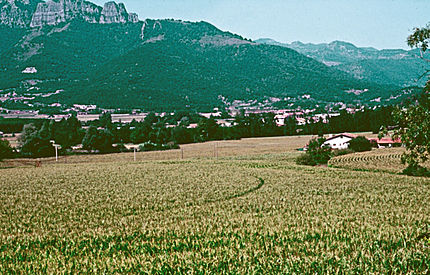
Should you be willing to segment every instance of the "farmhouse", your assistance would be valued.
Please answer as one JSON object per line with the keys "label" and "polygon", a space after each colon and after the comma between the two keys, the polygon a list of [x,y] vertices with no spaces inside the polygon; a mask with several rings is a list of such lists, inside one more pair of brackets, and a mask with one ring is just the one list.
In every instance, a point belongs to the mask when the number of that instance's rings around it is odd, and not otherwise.
{"label": "farmhouse", "polygon": [[402,145],[402,143],[400,139],[396,139],[394,140],[390,138],[384,138],[380,139],[376,138],[373,138],[369,139],[371,143],[377,144],[378,148],[385,148],[398,147]]}
{"label": "farmhouse", "polygon": [[[323,145],[329,146],[330,148],[335,149],[347,149],[349,146],[349,142],[353,139],[358,137],[358,135],[356,135],[348,133],[343,133],[337,135],[331,136],[327,139]],[[376,138],[368,138],[369,141],[374,144],[379,148],[396,147],[398,147],[402,145],[402,143],[400,139],[396,139],[394,140],[390,138],[384,138],[380,139]]]}
{"label": "farmhouse", "polygon": [[329,146],[330,148],[335,149],[347,149],[349,146],[349,142],[353,139],[359,136],[357,135],[347,133],[343,133],[328,138],[323,145]]}

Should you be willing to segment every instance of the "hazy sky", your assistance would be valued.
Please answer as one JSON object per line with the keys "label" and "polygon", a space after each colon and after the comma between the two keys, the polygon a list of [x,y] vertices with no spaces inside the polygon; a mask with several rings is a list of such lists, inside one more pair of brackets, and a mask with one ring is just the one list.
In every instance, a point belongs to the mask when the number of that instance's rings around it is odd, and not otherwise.
{"label": "hazy sky", "polygon": [[[351,42],[359,46],[370,46],[378,48],[408,48],[405,42],[413,27],[424,26],[430,22],[430,0],[264,0],[139,0],[123,0],[129,12],[137,12],[140,19],[150,18],[157,19],[172,18],[193,21],[208,21],[223,30],[239,34],[247,38],[255,39],[262,38],[271,38],[281,42],[289,42],[298,41],[315,43],[328,42],[339,40]],[[105,1],[99,0],[92,1],[102,6]]]}

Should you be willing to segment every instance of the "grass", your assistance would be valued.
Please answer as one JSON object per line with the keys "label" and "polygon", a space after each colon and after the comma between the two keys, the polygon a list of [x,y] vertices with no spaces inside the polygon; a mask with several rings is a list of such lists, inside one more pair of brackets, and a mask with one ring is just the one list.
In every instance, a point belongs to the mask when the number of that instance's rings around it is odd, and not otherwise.
{"label": "grass", "polygon": [[[430,195],[430,179],[409,177],[392,174],[295,165],[294,159],[299,153],[293,151],[293,145],[283,147],[273,154],[274,139],[253,139],[228,150],[218,158],[204,158],[205,151],[195,157],[186,159],[162,157],[162,153],[142,154],[137,162],[129,161],[131,155],[81,156],[67,163],[47,163],[39,168],[31,167],[0,170],[0,273],[138,273],[204,273],[427,273],[430,269],[430,244],[426,236],[430,231],[430,206],[427,202]],[[200,144],[201,148],[213,148],[212,144]]]}

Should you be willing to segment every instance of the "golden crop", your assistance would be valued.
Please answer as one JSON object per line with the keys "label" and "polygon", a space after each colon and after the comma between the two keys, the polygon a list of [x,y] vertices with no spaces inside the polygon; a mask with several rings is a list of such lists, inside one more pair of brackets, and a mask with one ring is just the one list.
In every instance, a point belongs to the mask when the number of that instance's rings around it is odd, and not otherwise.
{"label": "golden crop", "polygon": [[[407,166],[401,162],[401,157],[405,150],[404,148],[387,148],[385,149],[375,149],[371,151],[352,154],[340,156],[334,158],[329,161],[329,166],[348,169],[356,170],[377,171],[395,173],[399,173],[403,171]],[[426,162],[423,166],[429,167],[430,163]]]}
{"label": "golden crop", "polygon": [[[430,179],[410,177],[378,172],[355,171],[323,167],[308,167],[295,165],[294,159],[298,154],[286,146],[269,155],[266,148],[255,141],[240,149],[233,147],[218,158],[199,156],[182,160],[175,158],[159,160],[143,160],[143,152],[137,162],[130,161],[130,154],[121,155],[76,157],[68,163],[46,164],[39,168],[29,166],[0,170],[0,273],[82,273],[134,273],[138,272],[169,273],[382,273],[427,273],[430,269],[430,245],[426,234],[430,233]],[[253,152],[252,157],[244,154],[247,149]],[[263,139],[259,143],[270,143],[271,139]]]}

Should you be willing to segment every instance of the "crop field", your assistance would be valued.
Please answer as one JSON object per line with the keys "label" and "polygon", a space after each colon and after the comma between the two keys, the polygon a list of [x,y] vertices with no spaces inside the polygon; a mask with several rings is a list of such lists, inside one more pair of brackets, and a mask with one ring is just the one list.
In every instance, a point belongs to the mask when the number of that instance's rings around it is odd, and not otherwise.
{"label": "crop field", "polygon": [[294,159],[299,153],[294,150],[302,142],[292,139],[281,148],[274,150],[275,144],[282,142],[276,139],[245,140],[241,150],[238,146],[221,152],[218,159],[209,154],[214,144],[199,144],[208,151],[195,152],[184,159],[178,157],[178,152],[164,152],[175,156],[169,159],[159,151],[152,154],[140,153],[135,163],[132,154],[100,156],[78,156],[66,163],[46,163],[39,168],[28,166],[0,170],[0,273],[249,273],[428,273],[430,269],[430,179],[409,177],[389,173],[347,170],[327,167],[309,167],[296,165]]}
{"label": "crop field", "polygon": [[[401,163],[401,157],[405,150],[404,148],[387,148],[385,149],[375,149],[371,151],[346,155],[333,158],[329,162],[329,166],[340,168],[350,169],[355,170],[360,170],[377,171],[395,173],[401,173],[407,166]],[[428,162],[423,166],[430,168],[430,163]]]}
{"label": "crop field", "polygon": [[[181,149],[177,150],[162,151],[144,152],[137,152],[136,157],[136,161],[167,160],[196,159],[206,159],[210,158],[227,159],[233,157],[242,157],[249,158],[253,156],[261,157],[261,155],[266,154],[291,152],[306,145],[312,137],[310,136],[294,136],[292,137],[249,138],[248,139],[199,143],[193,144],[181,145]],[[88,155],[60,156],[59,163],[82,163],[87,162],[91,163],[98,162],[128,162],[134,160],[134,153],[120,153],[122,154],[99,155]],[[34,166],[37,160],[21,159],[14,159],[0,162],[0,168],[26,166]],[[55,164],[55,158],[41,159],[42,164]]]}

